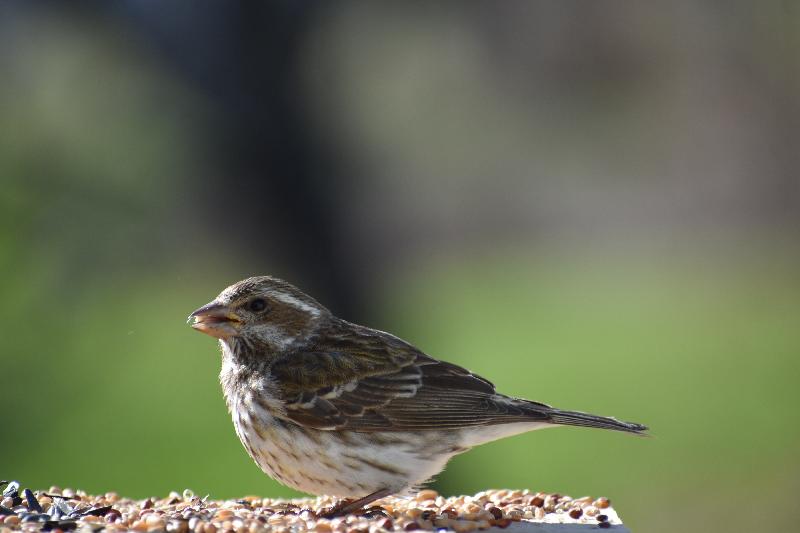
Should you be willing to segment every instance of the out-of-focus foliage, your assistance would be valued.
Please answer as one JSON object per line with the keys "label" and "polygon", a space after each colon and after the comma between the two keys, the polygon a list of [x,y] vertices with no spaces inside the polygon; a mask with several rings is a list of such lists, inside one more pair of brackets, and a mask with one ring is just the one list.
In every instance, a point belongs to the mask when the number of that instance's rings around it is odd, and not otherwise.
{"label": "out-of-focus foliage", "polygon": [[[361,310],[348,318],[401,335],[431,354],[466,366],[492,380],[505,393],[649,424],[652,439],[575,428],[541,431],[487,445],[455,459],[435,485],[448,494],[507,487],[610,496],[632,530],[684,531],[789,530],[793,504],[800,472],[796,450],[800,324],[800,197],[796,175],[800,93],[798,69],[798,10],[790,4],[675,2],[668,5],[504,2],[483,3],[234,3],[193,2],[194,11],[135,2],[58,4],[4,3],[0,8],[0,380],[4,409],[0,429],[0,476],[42,488],[55,484],[143,497],[186,487],[216,496],[294,495],[255,468],[235,437],[217,382],[219,359],[214,341],[187,328],[183,317],[235,280],[257,273],[278,273],[318,296],[335,311]],[[328,271],[351,273],[334,288]],[[286,84],[273,94],[261,89]]]}

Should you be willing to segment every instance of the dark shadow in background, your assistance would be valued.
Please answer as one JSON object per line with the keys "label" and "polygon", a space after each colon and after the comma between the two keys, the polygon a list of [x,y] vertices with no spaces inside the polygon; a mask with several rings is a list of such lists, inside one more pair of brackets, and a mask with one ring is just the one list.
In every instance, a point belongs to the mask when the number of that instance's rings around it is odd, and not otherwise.
{"label": "dark shadow in background", "polygon": [[169,3],[130,1],[119,4],[89,2],[94,8],[110,10],[117,19],[158,47],[169,70],[207,97],[213,123],[205,128],[208,146],[216,147],[215,153],[204,156],[216,166],[210,175],[218,177],[202,185],[205,215],[201,223],[220,230],[261,267],[259,273],[275,273],[274,261],[277,257],[288,278],[303,282],[305,288],[337,313],[356,321],[362,318],[362,285],[354,275],[336,231],[335,204],[345,200],[337,197],[335,185],[346,178],[336,157],[313,138],[294,66],[307,29],[321,7],[321,2],[259,1],[225,2],[205,0],[188,3]]}

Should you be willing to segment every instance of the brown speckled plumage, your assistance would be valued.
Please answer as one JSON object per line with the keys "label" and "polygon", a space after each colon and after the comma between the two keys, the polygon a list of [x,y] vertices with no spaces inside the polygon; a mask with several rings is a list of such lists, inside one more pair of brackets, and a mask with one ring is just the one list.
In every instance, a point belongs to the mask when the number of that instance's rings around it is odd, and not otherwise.
{"label": "brown speckled plumage", "polygon": [[596,427],[641,434],[645,426],[577,412],[559,410],[541,403],[500,395],[490,382],[456,365],[433,359],[408,343],[389,334],[339,319],[308,295],[284,281],[265,276],[246,279],[224,290],[214,301],[192,313],[195,328],[220,339],[223,359],[220,381],[238,435],[249,454],[264,471],[284,484],[305,492],[361,499],[337,509],[346,511],[380,497],[407,490],[438,473],[452,456],[482,443],[529,430],[561,424]]}

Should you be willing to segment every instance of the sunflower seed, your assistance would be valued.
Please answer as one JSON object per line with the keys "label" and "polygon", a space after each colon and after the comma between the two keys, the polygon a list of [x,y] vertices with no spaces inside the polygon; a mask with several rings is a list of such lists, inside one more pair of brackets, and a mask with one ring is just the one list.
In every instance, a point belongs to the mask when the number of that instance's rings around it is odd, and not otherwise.
{"label": "sunflower seed", "polygon": [[40,513],[21,513],[20,517],[22,522],[44,522],[49,521],[51,517],[49,515]]}
{"label": "sunflower seed", "polygon": [[44,513],[42,508],[35,496],[31,490],[26,488],[23,492],[25,498],[27,502],[27,508],[38,513]]}

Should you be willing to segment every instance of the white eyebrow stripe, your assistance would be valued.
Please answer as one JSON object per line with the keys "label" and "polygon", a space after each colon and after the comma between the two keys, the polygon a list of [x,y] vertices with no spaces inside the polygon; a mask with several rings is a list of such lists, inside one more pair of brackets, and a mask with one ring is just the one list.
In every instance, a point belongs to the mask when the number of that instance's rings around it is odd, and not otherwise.
{"label": "white eyebrow stripe", "polygon": [[273,291],[269,294],[276,299],[281,301],[287,304],[298,308],[311,314],[312,316],[317,317],[321,314],[319,309],[300,300],[291,295],[277,291]]}

